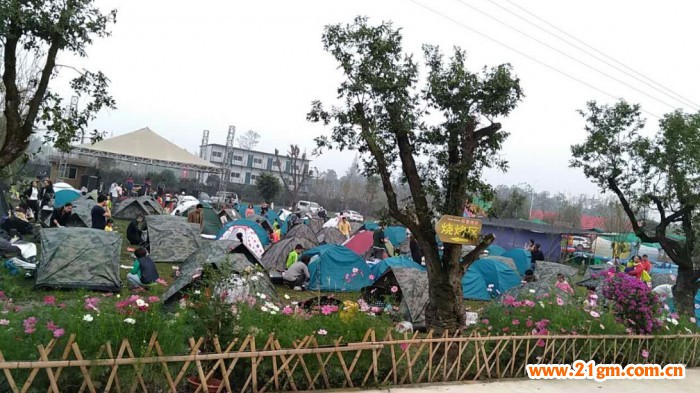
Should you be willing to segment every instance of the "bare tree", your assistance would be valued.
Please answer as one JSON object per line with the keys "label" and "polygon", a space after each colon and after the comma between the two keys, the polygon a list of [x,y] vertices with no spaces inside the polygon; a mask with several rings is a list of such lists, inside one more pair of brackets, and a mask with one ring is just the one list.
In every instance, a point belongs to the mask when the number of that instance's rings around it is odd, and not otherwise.
{"label": "bare tree", "polygon": [[255,148],[259,142],[260,138],[260,134],[252,130],[248,130],[247,132],[237,138],[238,143],[240,148],[248,150],[251,150]]}
{"label": "bare tree", "polygon": [[306,152],[301,153],[299,146],[292,144],[287,153],[287,158],[285,168],[282,167],[282,162],[279,154],[279,150],[275,148],[275,162],[286,191],[290,197],[292,208],[297,204],[299,193],[308,176],[308,169],[306,165]]}

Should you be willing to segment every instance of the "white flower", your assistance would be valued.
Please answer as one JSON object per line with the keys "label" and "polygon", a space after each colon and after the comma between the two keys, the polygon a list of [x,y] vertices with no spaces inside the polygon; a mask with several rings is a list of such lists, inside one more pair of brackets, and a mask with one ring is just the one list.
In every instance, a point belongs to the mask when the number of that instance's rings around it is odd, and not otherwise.
{"label": "white flower", "polygon": [[328,334],[328,332],[324,329],[319,329],[317,333],[319,335],[324,336]]}
{"label": "white flower", "polygon": [[529,291],[532,295],[533,294],[536,292],[534,289],[530,289]]}
{"label": "white flower", "polygon": [[287,294],[285,294],[284,297],[287,301],[288,300],[290,299],[290,296]]}
{"label": "white flower", "polygon": [[260,299],[264,300],[266,299],[266,295],[264,294],[259,294]]}
{"label": "white flower", "polygon": [[544,308],[545,308],[544,302],[542,301],[540,301],[538,302],[541,307]]}
{"label": "white flower", "polygon": [[671,323],[675,326],[677,326],[679,322],[677,322],[679,321],[675,319],[671,319]]}
{"label": "white flower", "polygon": [[292,305],[298,305],[298,302],[296,301],[291,302]]}
{"label": "white flower", "polygon": [[261,309],[261,311],[266,312],[268,312],[268,308],[264,306],[262,306]]}
{"label": "white flower", "polygon": [[270,310],[270,314],[274,315],[277,314],[277,311],[272,310],[271,312]]}
{"label": "white flower", "polygon": [[135,319],[131,318],[127,318],[123,320],[125,321],[124,322],[129,324],[133,324],[132,325],[136,323]]}
{"label": "white flower", "polygon": [[139,307],[143,307],[147,306],[147,303],[142,299],[137,299],[136,301],[136,305]]}
{"label": "white flower", "polygon": [[359,270],[358,268],[354,268],[353,267],[352,272],[356,274],[357,272],[358,274]]}
{"label": "white flower", "polygon": [[249,278],[251,279],[249,280],[253,281],[257,281],[260,279],[256,276],[253,276]]}
{"label": "white flower", "polygon": [[83,317],[83,321],[90,322],[92,322],[94,319],[92,315],[88,314],[87,314]]}
{"label": "white flower", "polygon": [[171,266],[172,270],[179,270],[179,266],[178,266],[173,265]]}
{"label": "white flower", "polygon": [[196,295],[200,295],[201,294],[200,290],[195,290],[194,293]]}

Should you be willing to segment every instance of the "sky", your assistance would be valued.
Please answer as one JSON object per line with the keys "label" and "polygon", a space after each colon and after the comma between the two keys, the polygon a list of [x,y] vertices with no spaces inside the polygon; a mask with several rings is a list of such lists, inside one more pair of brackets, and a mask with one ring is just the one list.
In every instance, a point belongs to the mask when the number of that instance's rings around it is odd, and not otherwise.
{"label": "sky", "polygon": [[[507,173],[488,171],[485,178],[494,185],[530,183],[539,191],[596,194],[598,189],[576,169],[569,168],[570,145],[584,141],[583,119],[577,113],[590,99],[612,104],[617,97],[641,103],[648,119],[646,133],[656,132],[659,116],[678,108],[694,111],[687,103],[680,102],[581,52],[497,6],[503,7],[546,28],[524,9],[693,102],[699,103],[700,26],[696,23],[700,2],[689,0],[648,1],[458,0],[250,1],[202,0],[195,2],[180,0],[99,0],[100,7],[119,10],[110,38],[95,40],[84,60],[64,56],[59,61],[93,70],[103,70],[111,80],[111,91],[117,102],[118,109],[101,113],[91,126],[115,136],[147,126],[177,144],[193,152],[198,150],[204,128],[210,131],[209,143],[225,143],[228,126],[235,125],[238,133],[253,129],[262,135],[258,151],[284,150],[294,142],[310,153],[314,146],[313,138],[329,131],[322,126],[305,121],[312,100],[334,103],[336,88],[343,78],[331,56],[322,50],[321,37],[325,24],[349,23],[357,15],[369,16],[371,22],[391,21],[403,31],[405,50],[421,58],[421,44],[438,44],[446,51],[457,45],[466,50],[471,71],[510,62],[527,95],[509,117],[498,119],[511,134],[501,153],[511,166]],[[312,165],[320,170],[333,169],[342,176],[352,161],[354,152],[330,152],[315,158]],[[568,57],[526,37],[507,26],[511,26],[572,57]],[[490,37],[512,48],[507,48],[485,37]],[[583,82],[574,81],[561,71]]]}

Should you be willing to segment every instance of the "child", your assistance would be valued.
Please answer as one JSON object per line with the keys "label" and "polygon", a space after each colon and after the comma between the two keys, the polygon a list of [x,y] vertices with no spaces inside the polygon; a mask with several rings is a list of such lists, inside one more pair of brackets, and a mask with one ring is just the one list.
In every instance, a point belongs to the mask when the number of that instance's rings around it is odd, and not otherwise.
{"label": "child", "polygon": [[112,232],[113,232],[113,225],[114,223],[112,219],[111,218],[107,220],[105,227],[105,231]]}
{"label": "child", "polygon": [[538,281],[534,275],[534,272],[531,270],[529,269],[525,271],[525,272],[523,281],[527,283],[534,282]]}
{"label": "child", "polygon": [[303,251],[303,247],[301,244],[297,244],[294,249],[288,255],[286,262],[286,267],[287,269],[291,268],[292,265],[298,261],[299,255],[301,255]]}
{"label": "child", "polygon": [[561,274],[557,274],[557,282],[555,285],[559,290],[570,295],[574,295],[574,291],[573,289],[565,278],[563,274],[559,273]]}
{"label": "child", "polygon": [[280,237],[277,231],[270,229],[268,229],[268,233],[270,237],[273,244],[278,242],[280,241]]}
{"label": "child", "polygon": [[137,291],[142,291],[146,289],[148,285],[154,283],[159,277],[155,264],[151,258],[147,256],[147,251],[143,248],[139,248],[134,251],[135,258],[133,268],[127,275],[127,280],[130,287]]}
{"label": "child", "polygon": [[596,293],[596,288],[594,287],[587,287],[588,292],[586,300],[584,302],[584,310],[588,312],[593,310],[598,307],[597,306],[597,301],[598,297]]}

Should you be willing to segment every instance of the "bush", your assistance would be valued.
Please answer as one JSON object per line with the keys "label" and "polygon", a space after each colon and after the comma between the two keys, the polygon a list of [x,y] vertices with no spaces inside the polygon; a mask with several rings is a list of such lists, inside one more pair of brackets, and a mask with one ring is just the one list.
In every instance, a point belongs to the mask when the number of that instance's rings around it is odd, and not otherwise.
{"label": "bush", "polygon": [[615,315],[617,322],[622,323],[635,333],[644,334],[650,334],[660,329],[664,325],[661,319],[663,311],[663,307],[657,297],[644,282],[626,273],[616,273],[613,271],[605,272],[606,276],[603,285],[603,295],[613,303],[612,309]]}

